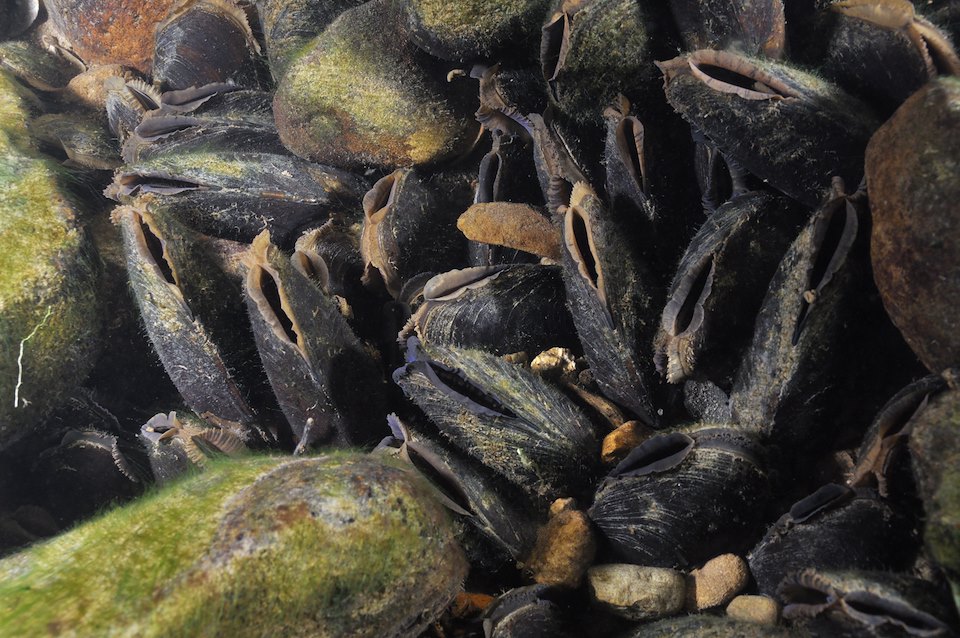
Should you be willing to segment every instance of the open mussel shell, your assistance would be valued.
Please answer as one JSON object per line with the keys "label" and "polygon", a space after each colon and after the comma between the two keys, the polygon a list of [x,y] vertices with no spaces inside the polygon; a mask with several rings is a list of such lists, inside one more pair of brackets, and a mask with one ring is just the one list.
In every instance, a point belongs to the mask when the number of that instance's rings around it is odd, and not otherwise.
{"label": "open mussel shell", "polygon": [[655,423],[647,379],[651,357],[646,349],[651,341],[656,325],[655,313],[659,307],[659,286],[641,259],[632,249],[619,225],[590,186],[582,182],[574,187],[562,221],[564,246],[563,273],[570,311],[593,375],[602,392],[609,398],[632,411],[647,424]]}
{"label": "open mussel shell", "polygon": [[204,286],[210,286],[210,278],[193,276],[204,273],[204,265],[194,250],[195,235],[170,218],[131,206],[122,206],[113,211],[113,219],[122,230],[129,278],[147,333],[168,374],[188,406],[198,414],[211,414],[220,419],[238,423],[251,428],[248,439],[253,440],[254,413],[231,368],[204,322],[207,313],[215,326],[218,317],[238,316],[221,305],[220,312],[212,312],[210,305],[217,306],[219,300],[211,299]]}
{"label": "open mussel shell", "polygon": [[475,350],[433,347],[436,358],[427,357],[415,338],[409,341],[408,363],[394,372],[393,379],[436,425],[443,435],[457,447],[536,498],[547,499],[581,494],[595,475],[599,445],[592,425],[576,406],[559,391],[533,373],[493,355]]}
{"label": "open mussel shell", "polygon": [[601,123],[603,108],[619,94],[623,94],[635,102],[656,90],[652,63],[665,30],[659,27],[665,17],[660,7],[648,3],[641,6],[629,0],[596,0],[589,2],[562,0],[554,3],[554,9],[542,28],[540,59],[543,76],[549,86],[551,99],[564,112],[576,121]]}
{"label": "open mussel shell", "polygon": [[915,13],[914,5],[907,0],[848,0],[835,3],[820,14],[816,37],[809,42],[809,62],[816,64],[824,75],[852,93],[883,109],[886,116],[909,96],[939,73],[954,74],[960,72],[960,60],[947,36],[931,23]]}
{"label": "open mussel shell", "polygon": [[58,92],[64,89],[74,77],[84,69],[77,60],[61,50],[48,48],[36,37],[32,38],[4,41],[0,37],[0,67],[13,75],[23,83],[35,90],[51,92]]}
{"label": "open mussel shell", "polygon": [[720,553],[745,551],[762,532],[763,514],[770,498],[769,481],[759,441],[748,430],[702,424],[651,437],[635,448],[617,465],[600,485],[588,514],[599,529],[609,551],[618,558],[635,564],[686,569],[702,563]]}
{"label": "open mussel shell", "polygon": [[873,216],[871,252],[875,280],[887,312],[910,346],[930,371],[935,373],[960,362],[960,342],[956,309],[960,299],[960,245],[944,238],[954,237],[958,208],[947,203],[960,199],[960,182],[941,168],[956,163],[960,146],[960,122],[957,115],[960,102],[960,79],[949,77],[933,81],[909,98],[870,140],[866,160],[867,184]]}
{"label": "open mussel shell", "polygon": [[163,484],[192,470],[204,470],[211,460],[224,457],[235,457],[247,452],[248,448],[244,441],[244,432],[235,425],[228,422],[214,423],[195,416],[185,411],[172,411],[166,414],[160,412],[148,420],[140,429],[140,440],[146,451],[152,473],[158,483]]}
{"label": "open mussel shell", "polygon": [[98,120],[79,114],[55,114],[51,113],[36,118],[30,122],[30,133],[37,139],[50,146],[52,153],[66,156],[65,165],[75,168],[95,170],[115,170],[121,163],[114,140],[109,130]]}
{"label": "open mussel shell", "polygon": [[154,50],[154,28],[164,19],[176,0],[50,0],[44,2],[44,6],[59,37],[74,53],[88,65],[101,64],[120,64],[131,67],[145,74],[150,72]]}
{"label": "open mussel shell", "polygon": [[122,168],[116,174],[108,195],[126,203],[139,195],[152,194],[159,206],[192,227],[210,235],[249,242],[266,226],[278,244],[289,245],[310,225],[322,225],[331,213],[356,206],[365,186],[363,179],[343,170],[309,163],[291,156],[245,151],[223,152],[204,150],[182,153],[172,151]]}
{"label": "open mussel shell", "polygon": [[868,107],[816,76],[781,63],[743,56],[732,52],[704,49],[658,64],[664,73],[667,100],[683,117],[747,170],[779,190],[811,207],[816,206],[833,175],[838,175],[850,184],[858,184],[863,174],[863,153],[870,136],[879,124]]}
{"label": "open mussel shell", "polygon": [[337,304],[297,269],[271,242],[266,230],[256,238],[245,259],[247,270],[244,289],[248,309],[263,367],[300,450],[317,443],[332,442],[338,445],[373,445],[379,437],[378,426],[385,414],[384,393],[385,385],[377,365],[370,353],[353,333]]}
{"label": "open mussel shell", "polygon": [[404,4],[407,14],[411,41],[432,55],[447,60],[462,62],[495,58],[498,53],[508,45],[516,46],[531,40],[530,36],[537,32],[549,0],[405,0]]}
{"label": "open mussel shell", "polygon": [[466,242],[456,226],[457,215],[468,207],[470,194],[468,177],[457,172],[430,174],[414,169],[398,169],[376,182],[363,198],[362,209],[364,214],[360,248],[365,264],[364,282],[373,285],[378,275],[389,293],[396,299],[405,284],[421,273],[446,271],[462,265],[466,256]]}
{"label": "open mussel shell", "polygon": [[[400,445],[398,457],[408,462],[438,490],[438,496],[448,509],[465,520],[485,538],[514,561],[525,560],[534,545],[538,528],[545,520],[545,511],[525,495],[464,454],[455,452],[438,440],[418,431],[412,432],[392,414],[388,419]],[[478,562],[486,561],[489,557],[478,557]]]}
{"label": "open mussel shell", "polygon": [[139,124],[146,113],[155,109],[159,109],[161,104],[161,95],[158,90],[141,79],[137,78],[130,78],[120,75],[112,75],[104,79],[103,86],[106,94],[104,105],[108,122],[110,129],[123,145]]}
{"label": "open mussel shell", "polygon": [[[891,491],[902,493],[905,485],[896,485],[906,480],[901,461],[906,460],[906,445],[913,427],[913,418],[925,409],[930,399],[947,388],[947,381],[940,375],[928,375],[906,386],[887,402],[877,415],[866,434],[857,454],[857,462],[851,478],[851,485],[858,486],[876,485],[881,495],[888,496]],[[907,490],[912,489],[912,481],[906,485]]]}
{"label": "open mussel shell", "polygon": [[[914,368],[906,357],[910,356],[876,303],[876,293],[872,293],[866,251],[868,224],[861,197],[844,195],[841,182],[836,182],[834,191],[808,222],[786,254],[773,278],[756,320],[753,338],[738,370],[731,394],[732,415],[739,423],[759,429],[779,444],[808,449],[839,433],[832,425],[842,421],[846,392],[856,392],[860,399],[859,414],[853,412],[848,417],[858,425],[863,418],[862,408],[878,397],[877,407],[909,378],[903,378]],[[852,370],[861,375],[861,388],[850,387],[847,375]],[[887,373],[864,389],[862,380],[876,374],[882,368]]]}
{"label": "open mussel shell", "polygon": [[544,201],[551,216],[561,215],[561,208],[568,205],[574,185],[580,182],[590,183],[582,165],[583,159],[575,155],[574,150],[562,136],[555,117],[546,118],[531,112],[527,117],[530,123],[533,143],[533,158]]}
{"label": "open mussel shell", "polygon": [[727,202],[705,221],[682,258],[670,287],[655,342],[657,370],[672,384],[691,377],[711,381],[728,388],[743,349],[748,345],[752,332],[754,318],[764,299],[770,280],[807,214],[803,208],[785,197],[757,191],[743,194]]}
{"label": "open mussel shell", "polygon": [[577,634],[570,623],[570,619],[564,609],[559,591],[544,585],[533,585],[511,589],[504,593],[488,607],[483,616],[484,638],[571,638]]}
{"label": "open mussel shell", "polygon": [[135,443],[108,432],[87,428],[67,430],[58,444],[41,452],[34,463],[32,473],[39,489],[44,496],[45,503],[63,528],[90,516],[109,505],[130,500],[143,492],[145,483],[152,478],[140,451],[135,448]]}
{"label": "open mussel shell", "polygon": [[0,40],[17,37],[31,26],[39,15],[40,0],[3,0],[0,4],[0,21],[3,25],[0,29]]}
{"label": "open mussel shell", "polygon": [[184,89],[216,82],[235,81],[242,85],[254,85],[256,81],[253,56],[260,52],[244,11],[231,0],[179,0],[164,21],[156,26],[155,51],[153,59],[153,81],[167,89]]}
{"label": "open mussel shell", "polygon": [[854,571],[836,571],[825,569],[805,569],[787,577],[779,586],[778,593],[784,604],[783,617],[824,635],[832,634],[848,636],[917,636],[932,637],[956,635],[952,629],[957,623],[956,611],[943,591],[930,582],[909,576],[886,572]]}
{"label": "open mussel shell", "polygon": [[913,420],[909,443],[913,470],[919,494],[923,501],[925,517],[924,542],[933,560],[942,568],[953,585],[955,598],[960,600],[960,535],[957,524],[958,512],[957,494],[960,489],[960,440],[957,434],[960,423],[960,393],[957,389],[956,370],[951,370],[945,375],[949,385],[948,389],[930,398],[927,405]]}
{"label": "open mussel shell", "polygon": [[763,539],[752,549],[748,558],[750,569],[761,593],[773,596],[779,584],[787,575],[808,567],[830,569],[903,569],[912,561],[915,553],[910,522],[900,512],[895,510],[871,488],[851,488],[836,484],[827,484],[812,494],[796,502],[766,533]]}
{"label": "open mussel shell", "polygon": [[297,56],[298,52],[317,36],[335,19],[344,11],[363,4],[365,0],[254,0],[258,15],[272,74],[275,80],[279,81],[283,76],[288,66]]}
{"label": "open mussel shell", "polygon": [[515,265],[510,266],[479,267],[450,271],[434,277],[424,286],[424,301],[411,318],[411,328],[428,349],[434,345],[483,349],[501,355],[522,351],[537,353],[551,347],[577,347],[577,337],[568,310],[559,266]]}
{"label": "open mussel shell", "polygon": [[722,49],[733,46],[750,55],[762,55],[776,59],[783,57],[786,46],[786,27],[783,0],[767,0],[760,2],[737,0],[670,0],[669,5],[685,46],[689,50],[708,49]]}
{"label": "open mussel shell", "polygon": [[369,164],[384,167],[430,164],[465,152],[474,141],[479,127],[468,117],[475,99],[467,82],[443,86],[443,73],[436,73],[435,63],[408,40],[404,13],[397,0],[375,0],[345,11],[290,64],[277,90],[273,108],[282,141],[299,157],[351,168]]}
{"label": "open mussel shell", "polygon": [[758,623],[740,621],[725,617],[705,614],[692,614],[639,625],[634,629],[619,635],[618,638],[805,638],[810,634],[782,626],[770,626]]}

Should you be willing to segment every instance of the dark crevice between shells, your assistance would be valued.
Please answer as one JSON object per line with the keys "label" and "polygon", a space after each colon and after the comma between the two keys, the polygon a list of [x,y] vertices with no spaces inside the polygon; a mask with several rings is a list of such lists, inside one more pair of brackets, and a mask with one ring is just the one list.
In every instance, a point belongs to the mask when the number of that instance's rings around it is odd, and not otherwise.
{"label": "dark crevice between shells", "polygon": [[720,51],[702,50],[689,54],[688,63],[693,75],[716,91],[734,94],[746,99],[757,100],[794,98],[800,96],[785,83],[755,65],[736,55]]}
{"label": "dark crevice between shells", "polygon": [[475,203],[488,203],[498,201],[499,197],[498,188],[502,161],[499,155],[496,151],[491,151],[484,156],[479,166],[477,193],[475,197]]}
{"label": "dark crevice between shells", "polygon": [[139,220],[139,225],[146,247],[153,262],[158,268],[162,274],[165,281],[174,286],[178,286],[172,265],[166,257],[162,239],[153,232],[148,223],[144,220],[142,216],[138,216]]}
{"label": "dark crevice between shells", "polygon": [[852,498],[856,494],[853,490],[845,486],[837,484],[829,484],[822,487],[815,492],[792,505],[789,511],[789,516],[793,523],[802,523],[822,512],[832,509]]}
{"label": "dark crevice between shells", "polygon": [[617,147],[620,153],[622,162],[642,193],[648,195],[649,188],[644,151],[644,128],[639,119],[633,116],[623,118],[617,126],[616,133]]}
{"label": "dark crevice between shells", "polygon": [[611,478],[630,476],[642,476],[654,473],[667,471],[678,465],[689,455],[695,444],[694,439],[685,434],[679,433],[672,433],[652,437],[632,450],[608,475]]}
{"label": "dark crevice between shells", "polygon": [[702,316],[698,316],[695,324],[696,309],[701,306],[709,294],[714,274],[714,260],[710,259],[701,265],[695,276],[687,278],[681,285],[678,292],[683,295],[683,300],[678,309],[672,323],[671,332],[673,336],[681,335],[689,330],[698,328],[702,320]]}
{"label": "dark crevice between shells", "polygon": [[287,305],[276,279],[266,268],[255,264],[251,269],[249,277],[250,283],[249,287],[250,293],[263,317],[273,329],[277,336],[293,344],[302,352],[302,340],[292,317],[286,309]]}
{"label": "dark crevice between shells", "polygon": [[835,209],[828,220],[824,220],[814,230],[814,242],[818,247],[814,263],[809,273],[807,283],[792,340],[792,345],[797,345],[808,318],[811,307],[824,287],[828,285],[834,275],[842,266],[857,237],[859,226],[857,213],[851,204],[847,203],[843,209]]}

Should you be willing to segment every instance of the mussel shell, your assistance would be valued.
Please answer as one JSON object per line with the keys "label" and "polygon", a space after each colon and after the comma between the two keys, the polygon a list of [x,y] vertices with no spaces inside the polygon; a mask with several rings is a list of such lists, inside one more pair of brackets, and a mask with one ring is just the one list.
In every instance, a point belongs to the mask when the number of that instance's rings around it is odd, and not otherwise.
{"label": "mussel shell", "polygon": [[501,595],[486,611],[483,616],[484,638],[545,638],[549,637],[566,638],[578,635],[570,625],[570,620],[561,605],[553,599],[558,597],[559,592],[543,585],[531,585],[510,590]]}
{"label": "mussel shell", "polygon": [[256,84],[252,55],[259,53],[259,46],[254,37],[245,13],[231,0],[180,0],[163,22],[156,27],[153,63],[153,80],[165,88],[175,90],[231,80],[244,85]]}
{"label": "mussel shell", "polygon": [[435,345],[483,349],[501,355],[522,351],[536,353],[551,347],[577,347],[577,341],[573,323],[568,311],[559,266],[515,265],[506,267],[474,268],[446,272],[429,280],[424,290],[425,301],[411,318],[412,328],[427,348]]}
{"label": "mussel shell", "polygon": [[39,0],[4,0],[0,5],[0,21],[4,25],[0,30],[0,39],[15,38],[28,29],[38,17],[40,4]]}
{"label": "mussel shell", "polygon": [[871,253],[875,280],[887,312],[910,346],[930,371],[936,373],[960,362],[960,342],[956,309],[960,299],[960,245],[952,239],[958,210],[948,203],[960,198],[960,183],[941,171],[941,167],[955,164],[960,146],[957,106],[960,102],[960,78],[946,77],[931,82],[908,99],[871,139],[866,158],[867,185],[873,214]]}
{"label": "mussel shell", "polygon": [[725,617],[721,617],[705,614],[692,614],[643,624],[623,634],[618,638],[805,638],[807,634],[792,628],[780,626],[767,626],[757,623],[740,621]]}
{"label": "mussel shell", "polygon": [[431,350],[443,362],[427,357],[411,338],[407,364],[394,372],[393,379],[414,402],[422,409],[453,444],[537,499],[548,499],[579,494],[590,482],[595,473],[599,447],[592,425],[562,393],[532,373],[491,354],[473,350],[435,347]]}
{"label": "mussel shell", "polygon": [[413,169],[398,169],[374,184],[363,198],[362,207],[364,216],[360,250],[366,265],[365,282],[373,284],[373,270],[377,270],[388,292],[396,299],[405,284],[422,273],[447,271],[463,264],[466,254],[466,242],[456,226],[457,215],[469,206],[470,192],[468,178],[457,172],[431,174]]}
{"label": "mussel shell", "polygon": [[692,50],[708,48],[721,49],[733,46],[750,55],[763,55],[776,59],[784,56],[786,45],[786,32],[784,4],[781,0],[768,0],[761,2],[737,0],[670,0],[669,5],[686,48]]}
{"label": "mussel shell", "polygon": [[75,60],[65,55],[49,50],[34,39],[0,41],[0,68],[10,72],[26,85],[36,90],[53,92],[62,90],[82,69]]}
{"label": "mussel shell", "polygon": [[599,529],[609,549],[616,557],[636,564],[687,569],[721,553],[744,551],[761,533],[764,510],[770,497],[768,477],[757,438],[745,430],[706,425],[653,436],[633,450],[600,485],[588,514]]}
{"label": "mussel shell", "polygon": [[38,139],[52,146],[57,153],[67,156],[66,163],[71,167],[95,170],[112,170],[121,165],[115,142],[109,131],[101,122],[83,115],[63,114],[48,114],[31,120],[30,126],[31,134]]}
{"label": "mussel shell", "polygon": [[[868,636],[882,635],[931,636],[954,636],[951,626],[957,623],[956,611],[943,591],[931,582],[904,575],[882,572],[805,569],[788,577],[778,587],[778,594],[785,604],[783,612],[785,618],[826,631],[832,628],[837,633]],[[827,622],[816,623],[817,618]]]}
{"label": "mussel shell", "polygon": [[310,225],[322,225],[331,213],[357,205],[365,184],[361,178],[342,170],[309,163],[290,156],[243,151],[226,152],[200,151],[179,154],[176,150],[125,167],[116,173],[110,196],[126,201],[136,196],[151,193],[159,200],[158,205],[196,229],[211,235],[249,242],[266,226],[278,244],[289,245]]}
{"label": "mussel shell", "polygon": [[830,569],[902,569],[913,559],[915,552],[911,538],[911,525],[900,512],[894,510],[870,488],[853,489],[831,483],[794,504],[766,533],[764,537],[751,551],[748,557],[751,572],[762,594],[774,595],[779,584],[787,575],[808,567]]}
{"label": "mussel shell", "polygon": [[256,238],[246,258],[248,269],[244,289],[246,301],[260,356],[274,392],[298,444],[303,449],[316,442],[333,442],[339,445],[373,445],[379,438],[378,426],[385,414],[384,383],[376,362],[351,330],[335,301],[326,295],[305,276],[272,244],[268,233],[264,232]]}
{"label": "mussel shell", "polygon": [[749,192],[730,200],[709,217],[691,241],[690,246],[682,258],[670,288],[657,335],[655,360],[659,371],[673,384],[689,377],[713,381],[722,387],[728,387],[743,350],[750,340],[755,314],[759,309],[772,276],[806,216],[804,209],[787,198],[761,192]]}
{"label": "mussel shell", "polygon": [[816,206],[824,189],[828,188],[832,176],[839,175],[849,184],[858,184],[863,174],[862,156],[868,139],[879,124],[868,107],[818,77],[777,62],[755,59],[729,52],[705,49],[658,64],[665,74],[665,91],[670,104],[691,124],[746,169],[786,194],[811,207]]}

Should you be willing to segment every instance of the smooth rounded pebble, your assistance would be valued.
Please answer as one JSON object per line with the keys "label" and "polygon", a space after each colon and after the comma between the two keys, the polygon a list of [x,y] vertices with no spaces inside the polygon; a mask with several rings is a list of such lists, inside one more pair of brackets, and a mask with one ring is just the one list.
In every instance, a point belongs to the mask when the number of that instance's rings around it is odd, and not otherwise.
{"label": "smooth rounded pebble", "polygon": [[672,569],[623,564],[596,565],[588,570],[587,579],[590,596],[598,605],[622,617],[633,620],[646,620],[660,618],[675,614],[683,610],[686,588],[683,575]]}
{"label": "smooth rounded pebble", "polygon": [[779,621],[781,609],[777,601],[767,596],[747,595],[741,595],[735,597],[729,604],[726,609],[727,616],[735,620],[775,626]]}
{"label": "smooth rounded pebble", "polygon": [[686,607],[688,611],[699,611],[724,605],[731,601],[746,585],[749,579],[749,569],[745,559],[733,554],[723,554],[710,560],[700,568],[692,571],[687,577],[687,598]]}

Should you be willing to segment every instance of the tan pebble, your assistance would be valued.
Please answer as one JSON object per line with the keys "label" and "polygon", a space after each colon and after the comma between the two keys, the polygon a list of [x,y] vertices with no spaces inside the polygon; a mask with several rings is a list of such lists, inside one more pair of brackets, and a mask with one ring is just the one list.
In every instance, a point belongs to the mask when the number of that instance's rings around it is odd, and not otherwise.
{"label": "tan pebble", "polygon": [[619,616],[633,620],[646,620],[660,618],[679,613],[683,609],[686,587],[683,575],[672,569],[623,564],[609,564],[591,567],[587,572],[587,581],[591,598],[600,606]]}
{"label": "tan pebble", "polygon": [[549,515],[552,517],[556,516],[562,512],[576,510],[577,506],[576,500],[572,498],[558,498],[550,505]]}
{"label": "tan pebble", "polygon": [[776,625],[779,621],[781,608],[777,601],[767,596],[741,595],[734,598],[726,608],[726,616],[739,621],[750,622],[767,625]]}
{"label": "tan pebble", "polygon": [[745,587],[749,579],[749,570],[746,562],[739,556],[732,554],[724,554],[710,560],[700,568],[692,571],[687,578],[687,599],[686,606],[688,611],[699,611],[724,605],[731,601],[735,595]]}
{"label": "tan pebble", "polygon": [[466,237],[472,240],[521,250],[553,260],[559,260],[563,254],[561,249],[562,241],[560,231],[551,223],[550,219],[535,208],[526,204],[503,202],[475,203],[458,218],[457,226]]}
{"label": "tan pebble", "polygon": [[[560,503],[558,510],[538,532],[536,543],[524,567],[531,572],[535,581],[541,584],[574,588],[579,586],[588,567],[592,564],[596,551],[596,543],[593,531],[585,513],[574,509],[560,509],[573,503]],[[561,499],[561,501],[572,501],[572,499]]]}
{"label": "tan pebble", "polygon": [[606,464],[612,464],[617,463],[627,456],[630,450],[639,445],[652,435],[652,429],[638,421],[627,421],[611,432],[603,439],[601,453],[601,461]]}

